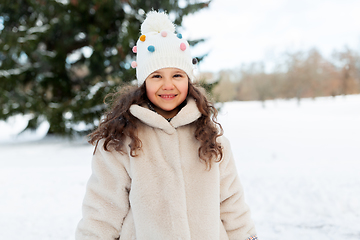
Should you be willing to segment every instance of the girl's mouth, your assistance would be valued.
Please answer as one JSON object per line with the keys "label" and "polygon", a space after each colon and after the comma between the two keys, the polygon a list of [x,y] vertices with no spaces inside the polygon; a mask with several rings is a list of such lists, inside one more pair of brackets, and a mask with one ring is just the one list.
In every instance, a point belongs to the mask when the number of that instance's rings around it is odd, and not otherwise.
{"label": "girl's mouth", "polygon": [[176,94],[163,94],[159,95],[162,99],[169,100],[170,100],[176,97],[178,95]]}

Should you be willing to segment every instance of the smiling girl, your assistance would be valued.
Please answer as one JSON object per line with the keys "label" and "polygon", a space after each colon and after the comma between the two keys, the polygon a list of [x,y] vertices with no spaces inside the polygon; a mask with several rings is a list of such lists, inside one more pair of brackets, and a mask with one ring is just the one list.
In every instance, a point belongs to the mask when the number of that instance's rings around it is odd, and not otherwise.
{"label": "smiling girl", "polygon": [[179,110],[178,106],[180,106],[185,100],[187,96],[188,92],[188,78],[187,74],[183,71],[179,69],[175,68],[165,68],[157,70],[150,74],[146,81],[146,94],[149,100],[149,106],[153,105],[153,109],[158,113],[167,119],[170,119],[176,115]]}
{"label": "smiling girl", "polygon": [[250,216],[250,211],[244,200],[243,190],[238,177],[229,142],[222,134],[222,128],[216,121],[217,111],[197,87],[193,83],[193,63],[189,49],[189,45],[180,34],[175,34],[175,28],[165,13],[150,12],[141,27],[142,34],[133,50],[137,55],[137,60],[131,64],[136,70],[138,86],[124,88],[114,102],[110,111],[106,113],[97,130],[90,134],[90,142],[96,146],[92,162],[92,174],[88,182],[83,203],[83,217],[77,226],[76,239],[133,240],[151,239],[162,240],[252,240],[257,239],[253,221]]}

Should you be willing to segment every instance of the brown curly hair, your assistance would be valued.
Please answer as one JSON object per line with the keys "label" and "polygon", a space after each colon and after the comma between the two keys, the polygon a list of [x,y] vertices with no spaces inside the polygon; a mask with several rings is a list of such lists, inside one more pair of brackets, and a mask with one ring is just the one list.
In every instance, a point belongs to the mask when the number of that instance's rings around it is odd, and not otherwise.
{"label": "brown curly hair", "polygon": [[[104,100],[105,105],[108,99],[111,99],[110,108],[105,114],[96,130],[88,135],[90,143],[94,145],[96,150],[99,140],[104,139],[103,147],[105,151],[109,151],[109,147],[113,148],[117,151],[124,153],[124,145],[126,137],[130,137],[131,141],[129,145],[130,149],[130,155],[135,158],[137,149],[141,149],[142,142],[137,136],[136,132],[138,120],[130,113],[129,109],[132,104],[136,104],[140,105],[145,104],[149,101],[146,94],[146,87],[145,83],[139,87],[135,86],[129,86],[123,87],[121,91],[117,93],[107,95]],[[195,122],[196,129],[194,135],[197,140],[201,143],[198,153],[201,160],[205,162],[207,168],[210,169],[212,161],[221,161],[223,154],[221,145],[216,139],[223,134],[223,130],[221,126],[216,120],[218,112],[212,103],[208,100],[200,87],[197,87],[189,81],[188,95],[194,98],[201,115]]]}

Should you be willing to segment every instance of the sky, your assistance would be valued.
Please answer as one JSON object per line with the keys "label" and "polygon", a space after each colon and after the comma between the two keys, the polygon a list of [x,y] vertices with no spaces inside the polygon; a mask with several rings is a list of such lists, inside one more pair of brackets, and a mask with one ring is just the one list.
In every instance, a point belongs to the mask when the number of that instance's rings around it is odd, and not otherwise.
{"label": "sky", "polygon": [[326,57],[330,57],[333,50],[341,50],[347,47],[360,53],[360,0],[251,0],[213,0],[209,7],[184,18],[183,25],[184,36],[189,39],[206,38],[207,42],[196,45],[192,52],[195,57],[206,53],[210,54],[199,65],[199,70],[215,72],[224,69],[236,69],[242,65],[257,61],[263,61],[270,64],[280,58],[285,51],[306,51],[315,47]]}

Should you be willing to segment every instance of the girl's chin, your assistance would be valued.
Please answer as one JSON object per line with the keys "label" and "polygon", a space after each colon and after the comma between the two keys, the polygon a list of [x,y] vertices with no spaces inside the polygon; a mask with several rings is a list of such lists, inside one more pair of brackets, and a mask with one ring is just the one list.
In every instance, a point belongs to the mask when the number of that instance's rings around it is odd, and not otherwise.
{"label": "girl's chin", "polygon": [[177,107],[173,108],[162,108],[160,109],[166,112],[170,112],[174,111]]}
{"label": "girl's chin", "polygon": [[153,102],[153,105],[156,111],[157,110],[158,110],[166,112],[170,112],[177,108],[178,107],[173,105],[167,104],[154,104]]}

